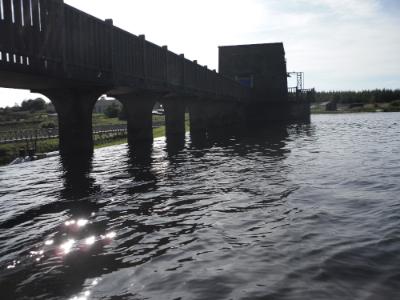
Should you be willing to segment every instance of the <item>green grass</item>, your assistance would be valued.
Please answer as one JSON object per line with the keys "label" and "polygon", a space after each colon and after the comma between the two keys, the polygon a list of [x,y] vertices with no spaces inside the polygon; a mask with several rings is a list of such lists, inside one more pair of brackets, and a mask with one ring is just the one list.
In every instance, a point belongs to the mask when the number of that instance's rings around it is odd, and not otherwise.
{"label": "green grass", "polygon": [[[25,149],[33,147],[32,143],[18,142],[20,143],[10,144],[0,145],[0,165],[4,165],[9,163],[18,156],[19,149],[23,148]],[[46,153],[50,152],[57,151],[59,147],[58,139],[51,139],[49,140],[37,141],[36,145],[37,153]]]}
{"label": "green grass", "polygon": [[[27,143],[17,143],[13,144],[0,145],[0,165],[5,165],[9,163],[18,156],[19,148],[28,148]],[[37,153],[46,153],[56,151],[58,151],[59,145],[58,139],[53,139],[49,140],[37,141],[36,148],[37,146]],[[127,137],[117,137],[114,139],[110,139],[103,141],[95,140],[95,149],[118,145],[127,143]],[[161,126],[153,129],[153,137],[157,138],[165,136],[165,126]],[[185,123],[186,131],[190,130],[189,129],[189,123],[187,120]],[[33,145],[29,145],[30,147]]]}
{"label": "green grass", "polygon": [[[51,115],[50,116],[45,112],[36,112],[32,113],[26,112],[24,115],[17,119],[0,121],[0,131],[8,131],[28,129],[38,129],[48,124],[58,125],[58,120],[57,116]],[[94,127],[98,126],[109,125],[117,125],[126,124],[126,121],[115,118],[109,118],[102,114],[93,114],[92,118],[92,122]]]}
{"label": "green grass", "polygon": [[92,119],[92,123],[94,127],[98,126],[109,125],[119,125],[126,124],[127,122],[123,120],[119,120],[118,118],[109,118],[107,117],[103,114],[93,114]]}
{"label": "green grass", "polygon": [[[27,143],[23,142],[21,143],[0,145],[0,165],[4,165],[7,164],[17,157],[20,148],[28,148]],[[19,123],[18,126],[12,125],[14,126],[5,125],[0,123],[0,131],[40,128],[39,125],[47,122],[53,122],[57,123],[56,117],[48,117],[46,113],[46,117],[40,117],[40,123],[36,122],[32,123],[31,120]],[[45,153],[55,151],[57,151],[59,147],[58,139],[52,139],[50,140],[37,141],[36,145],[37,153]],[[126,121],[122,121],[117,118],[108,118],[102,114],[93,114],[93,126],[110,125],[126,124]],[[95,149],[127,143],[127,138],[117,137],[101,141],[95,139]],[[153,129],[153,137],[157,138],[165,136],[166,132],[165,126],[161,126]],[[164,116],[153,116],[153,121],[155,124],[166,121]],[[185,127],[186,131],[189,131],[189,114],[185,114]],[[37,115],[31,118],[39,119]],[[32,145],[28,146],[32,148]]]}
{"label": "green grass", "polygon": [[156,138],[162,137],[165,136],[166,130],[165,131],[165,126],[161,126],[157,128],[154,128],[153,131],[153,137]]}

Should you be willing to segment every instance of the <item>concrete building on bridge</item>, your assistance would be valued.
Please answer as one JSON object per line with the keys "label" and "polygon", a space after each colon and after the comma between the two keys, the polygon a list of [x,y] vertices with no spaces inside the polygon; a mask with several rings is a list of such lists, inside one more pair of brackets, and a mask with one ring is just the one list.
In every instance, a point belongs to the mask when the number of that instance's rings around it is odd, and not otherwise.
{"label": "concrete building on bridge", "polygon": [[302,90],[296,90],[295,101],[290,100],[288,89],[288,75],[284,48],[283,43],[263,43],[261,44],[238,45],[232,46],[223,46],[219,47],[219,73],[225,77],[238,82],[249,90],[250,95],[249,100],[250,105],[245,106],[244,112],[246,119],[246,123],[261,126],[271,122],[301,120],[309,119],[310,113],[309,102],[301,99]]}
{"label": "concrete building on bridge", "polygon": [[236,46],[223,46],[219,47],[219,73],[237,81],[242,85],[252,89],[253,93],[253,97],[263,101],[288,101],[288,94],[287,71],[284,47],[282,43],[266,43],[264,44],[238,45]]}

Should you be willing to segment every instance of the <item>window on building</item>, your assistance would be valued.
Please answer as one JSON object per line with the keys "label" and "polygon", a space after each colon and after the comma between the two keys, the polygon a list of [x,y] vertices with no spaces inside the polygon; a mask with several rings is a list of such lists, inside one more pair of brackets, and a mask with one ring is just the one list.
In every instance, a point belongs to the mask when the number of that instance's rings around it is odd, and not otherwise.
{"label": "window on building", "polygon": [[246,76],[236,76],[236,81],[238,81],[241,85],[251,88],[255,87],[254,86],[254,79],[253,75],[250,75]]}

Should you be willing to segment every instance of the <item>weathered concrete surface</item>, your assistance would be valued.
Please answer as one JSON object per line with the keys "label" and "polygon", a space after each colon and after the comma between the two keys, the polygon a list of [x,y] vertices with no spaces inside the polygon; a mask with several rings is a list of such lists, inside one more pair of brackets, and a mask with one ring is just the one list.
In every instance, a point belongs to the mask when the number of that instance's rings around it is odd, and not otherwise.
{"label": "weathered concrete surface", "polygon": [[202,99],[190,99],[187,103],[189,113],[190,127],[190,131],[192,135],[192,133],[205,132],[207,128],[207,117],[206,106],[203,101],[200,100]]}
{"label": "weathered concrete surface", "polygon": [[88,89],[55,89],[43,90],[37,91],[49,98],[53,104],[58,114],[59,130],[59,135],[60,153],[67,155],[81,155],[93,153],[92,120],[92,111],[95,103],[104,91],[101,89],[90,88]]}
{"label": "weathered concrete surface", "polygon": [[137,143],[144,142],[148,142],[153,140],[152,116],[152,111],[154,106],[156,102],[159,97],[157,95],[150,93],[146,93],[135,93],[122,95],[118,95],[117,99],[123,104],[126,111],[127,116],[128,138],[128,142],[132,147]]}
{"label": "weathered concrete surface", "polygon": [[165,118],[166,134],[167,138],[171,136],[180,136],[185,135],[185,119],[186,105],[186,101],[184,97],[175,96],[173,97],[164,98],[160,101],[162,102],[165,113]]}
{"label": "weathered concrete surface", "polygon": [[249,126],[262,126],[266,127],[272,123],[287,123],[299,121],[304,122],[310,121],[310,106],[308,101],[295,101],[291,102],[275,102],[265,103],[261,102],[253,103],[253,105],[247,105],[245,111],[246,109],[246,124]]}

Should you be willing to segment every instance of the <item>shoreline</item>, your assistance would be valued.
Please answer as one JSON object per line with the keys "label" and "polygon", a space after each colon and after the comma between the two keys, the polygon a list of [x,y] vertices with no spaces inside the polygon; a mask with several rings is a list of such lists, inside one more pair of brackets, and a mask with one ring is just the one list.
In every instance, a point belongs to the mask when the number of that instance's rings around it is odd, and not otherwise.
{"label": "shoreline", "polygon": [[[108,147],[121,145],[126,144],[127,144],[127,137],[126,137],[103,143],[95,144],[94,146],[94,150]],[[165,125],[161,126],[153,129],[153,140],[165,137]],[[55,156],[54,153],[56,152],[58,156],[58,149],[54,149],[51,151],[40,153],[35,154],[41,158],[39,158],[31,161],[35,161]],[[10,166],[12,162],[16,159],[16,157],[12,158],[9,155],[8,157],[12,159],[8,162],[0,162],[0,167],[3,167]],[[189,122],[186,121],[185,126],[186,124],[186,128],[185,132],[187,133],[189,130]],[[49,154],[53,154],[54,155],[48,156],[46,156]],[[30,161],[25,161],[28,162]]]}
{"label": "shoreline", "polygon": [[328,114],[334,115],[335,114],[352,114],[369,113],[399,113],[400,111],[369,111],[365,110],[367,111],[311,111],[311,115]]}

